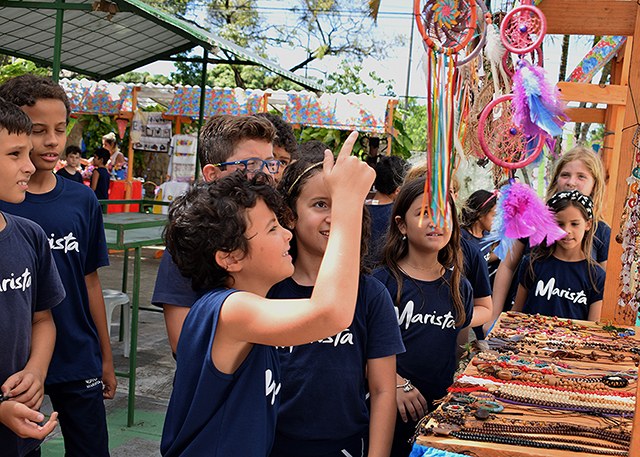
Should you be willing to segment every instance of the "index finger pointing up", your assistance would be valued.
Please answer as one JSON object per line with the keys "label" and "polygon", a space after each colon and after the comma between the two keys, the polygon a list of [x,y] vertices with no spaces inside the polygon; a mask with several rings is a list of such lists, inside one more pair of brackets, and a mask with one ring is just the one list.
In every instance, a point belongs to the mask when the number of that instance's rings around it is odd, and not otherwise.
{"label": "index finger pointing up", "polygon": [[336,160],[336,163],[342,159],[351,155],[353,148],[358,137],[358,131],[352,131],[341,148]]}

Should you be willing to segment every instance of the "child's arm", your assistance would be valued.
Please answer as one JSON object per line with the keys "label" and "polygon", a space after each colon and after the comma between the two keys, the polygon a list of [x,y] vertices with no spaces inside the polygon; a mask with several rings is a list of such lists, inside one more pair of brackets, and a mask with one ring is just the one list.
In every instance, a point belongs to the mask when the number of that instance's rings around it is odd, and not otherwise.
{"label": "child's arm", "polygon": [[396,373],[396,402],[398,410],[403,422],[407,423],[409,416],[414,422],[419,420],[427,413],[427,401],[418,389],[414,386],[410,385],[410,389],[405,390],[404,386],[411,382]]}
{"label": "child's arm", "polygon": [[28,408],[39,409],[44,396],[44,383],[53,351],[56,337],[55,325],[50,310],[34,312],[32,323],[32,340],[30,356],[24,369],[11,375],[2,386],[2,394],[17,402],[25,404]]}
{"label": "child's arm", "polygon": [[100,178],[100,175],[96,168],[94,169],[92,173],[91,180],[91,189],[95,191],[97,188],[98,182]]}
{"label": "child's arm", "polygon": [[324,167],[324,178],[331,195],[332,203],[330,236],[311,298],[303,300],[269,300],[253,294],[242,292],[230,295],[222,308],[220,319],[220,327],[217,332],[216,339],[226,334],[228,344],[246,342],[277,346],[290,346],[317,340],[345,329],[352,323],[358,287],[360,240],[364,199],[373,181],[375,172],[366,163],[350,155],[358,134],[353,131],[342,148],[335,163],[329,151],[325,152]]}
{"label": "child's arm", "polygon": [[470,326],[475,327],[480,326],[490,321],[492,317],[493,306],[492,297],[487,295],[486,297],[474,298],[473,315]]}
{"label": "child's arm", "polygon": [[499,265],[495,275],[493,291],[493,309],[491,323],[496,320],[504,308],[513,277],[523,256],[524,248],[524,244],[517,239],[506,257]]}
{"label": "child's arm", "polygon": [[597,321],[600,319],[601,315],[603,301],[599,299],[599,301],[594,302],[590,305],[589,309],[588,318],[589,321]]}
{"label": "child's arm", "polygon": [[85,276],[85,281],[88,295],[90,312],[98,333],[102,358],[102,370],[103,394],[104,398],[110,399],[114,398],[117,386],[117,380],[115,375],[111,345],[108,332],[106,313],[101,284],[97,270]]}
{"label": "child's arm", "polygon": [[396,356],[390,356],[367,360],[367,376],[370,393],[370,404],[369,448],[368,457],[381,457],[389,455],[394,432],[396,413]]}
{"label": "child's arm", "polygon": [[0,422],[21,438],[32,438],[40,440],[44,439],[57,426],[57,412],[53,412],[47,422],[43,425],[39,425],[45,418],[43,414],[21,403],[14,401],[4,401],[0,403]]}
{"label": "child's arm", "polygon": [[525,303],[528,296],[528,291],[523,285],[519,285],[517,291],[512,310],[518,312],[522,312]]}

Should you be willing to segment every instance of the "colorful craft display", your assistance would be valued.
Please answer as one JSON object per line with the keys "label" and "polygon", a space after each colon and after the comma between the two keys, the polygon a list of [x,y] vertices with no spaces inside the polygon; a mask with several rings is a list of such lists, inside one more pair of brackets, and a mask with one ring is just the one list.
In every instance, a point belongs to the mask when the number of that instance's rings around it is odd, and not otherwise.
{"label": "colorful craft display", "polygon": [[116,115],[122,112],[132,112],[132,98],[133,86],[122,83],[116,84],[103,81],[91,81],[86,79],[78,80],[62,79],[60,84],[68,95],[72,112],[75,113],[108,115]]}
{"label": "colorful craft display", "polygon": [[[497,324],[486,340],[488,347],[477,352],[463,373],[454,382],[436,410],[425,417],[418,426],[416,444],[446,450],[454,450],[465,455],[525,455],[528,448],[568,451],[567,455],[589,454],[623,456],[629,454],[638,379],[637,366],[640,362],[639,340],[633,328],[618,328],[602,324],[509,312],[501,315]],[[542,451],[532,451],[531,455],[547,455]],[[491,443],[501,445],[494,451]]]}
{"label": "colorful craft display", "polygon": [[537,195],[533,189],[527,185],[518,182],[514,182],[501,187],[498,199],[497,208],[490,236],[486,239],[487,243],[500,242],[494,251],[499,258],[504,260],[516,239],[529,238],[530,246],[536,246],[544,242],[549,246],[556,241],[565,237],[566,233],[558,227],[553,213]]}
{"label": "colorful craft display", "polygon": [[574,82],[587,83],[591,81],[596,74],[618,53],[626,41],[626,36],[604,36],[598,42],[585,56],[565,81]]}
{"label": "colorful craft display", "polygon": [[523,0],[521,6],[513,9],[504,17],[500,27],[502,40],[506,48],[511,52],[518,54],[527,54],[540,46],[546,33],[546,19],[542,11],[536,7],[531,5],[531,1]]}

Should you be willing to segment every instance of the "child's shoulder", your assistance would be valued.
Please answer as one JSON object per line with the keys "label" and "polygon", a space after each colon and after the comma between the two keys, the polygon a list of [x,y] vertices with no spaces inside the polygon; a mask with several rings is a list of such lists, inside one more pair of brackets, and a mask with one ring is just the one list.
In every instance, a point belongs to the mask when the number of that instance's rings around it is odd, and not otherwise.
{"label": "child's shoulder", "polygon": [[0,239],[7,242],[8,246],[3,247],[3,254],[7,254],[6,250],[13,249],[24,249],[23,241],[33,246],[37,246],[48,245],[48,241],[44,230],[35,222],[26,218],[2,212],[7,224],[4,230],[0,234]]}
{"label": "child's shoulder", "polygon": [[393,278],[393,277],[389,268],[385,266],[381,266],[373,270],[370,276],[374,278],[383,284],[386,284],[388,280]]}

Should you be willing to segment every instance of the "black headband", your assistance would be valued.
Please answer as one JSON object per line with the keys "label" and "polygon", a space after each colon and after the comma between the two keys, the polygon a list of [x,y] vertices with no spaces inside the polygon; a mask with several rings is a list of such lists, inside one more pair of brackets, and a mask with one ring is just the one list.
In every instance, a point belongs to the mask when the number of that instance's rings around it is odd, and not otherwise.
{"label": "black headband", "polygon": [[589,219],[593,219],[593,202],[591,198],[583,194],[577,190],[573,190],[571,191],[567,191],[559,192],[555,194],[547,201],[547,205],[553,207],[562,200],[567,200],[576,201],[582,205],[585,209],[589,217]]}

